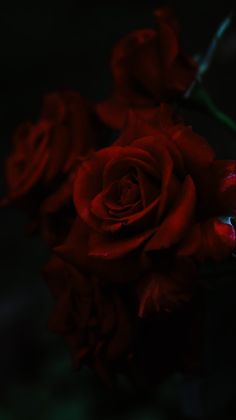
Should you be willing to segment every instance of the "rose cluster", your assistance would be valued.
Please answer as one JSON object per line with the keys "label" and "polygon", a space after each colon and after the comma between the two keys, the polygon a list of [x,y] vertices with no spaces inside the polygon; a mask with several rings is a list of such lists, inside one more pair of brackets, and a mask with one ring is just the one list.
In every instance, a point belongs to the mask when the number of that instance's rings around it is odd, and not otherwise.
{"label": "rose cluster", "polygon": [[[204,138],[194,132],[176,112],[172,104],[180,100],[193,81],[197,70],[197,65],[181,48],[179,41],[179,26],[171,11],[165,8],[155,11],[155,29],[136,30],[124,37],[114,48],[111,61],[113,84],[111,95],[99,104],[90,103],[76,91],[64,91],[47,95],[44,100],[40,117],[36,123],[23,123],[13,135],[13,148],[5,163],[7,193],[1,205],[13,205],[27,212],[32,230],[38,233],[52,250],[51,258],[42,272],[56,300],[49,326],[64,336],[70,348],[75,367],[86,365],[94,368],[108,384],[116,372],[127,372],[132,376],[152,374],[159,377],[177,367],[188,368],[196,363],[196,350],[200,341],[201,285],[198,272],[199,263],[209,260],[219,262],[233,254],[235,246],[235,231],[231,219],[236,213],[236,161],[216,160],[212,149]],[[117,135],[116,139],[110,135],[113,130]]]}

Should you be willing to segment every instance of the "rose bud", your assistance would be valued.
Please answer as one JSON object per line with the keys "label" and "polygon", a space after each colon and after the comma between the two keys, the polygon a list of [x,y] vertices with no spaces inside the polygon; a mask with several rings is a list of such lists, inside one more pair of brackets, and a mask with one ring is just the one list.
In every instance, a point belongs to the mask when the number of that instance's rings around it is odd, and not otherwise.
{"label": "rose bud", "polygon": [[182,51],[179,40],[179,28],[175,18],[169,8],[160,8],[155,13],[156,25],[155,29],[142,29],[132,32],[119,41],[114,48],[111,61],[111,67],[113,78],[113,88],[111,96],[97,105],[97,112],[101,119],[108,125],[114,128],[118,129],[123,126],[128,108],[140,108],[151,107],[163,102],[168,102],[176,99],[182,95],[192,83],[196,73],[197,67],[192,58]]}

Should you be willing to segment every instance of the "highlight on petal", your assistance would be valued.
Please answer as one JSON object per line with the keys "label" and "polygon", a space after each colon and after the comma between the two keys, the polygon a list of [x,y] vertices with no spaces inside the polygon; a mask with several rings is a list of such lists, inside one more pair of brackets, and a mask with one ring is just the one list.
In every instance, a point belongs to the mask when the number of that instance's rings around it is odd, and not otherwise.
{"label": "highlight on petal", "polygon": [[204,170],[198,180],[200,194],[204,211],[211,214],[213,216],[220,216],[224,215],[231,216],[236,215],[236,160],[215,160],[205,172]]}
{"label": "highlight on petal", "polygon": [[225,219],[213,218],[205,222],[194,225],[194,226],[180,245],[179,245],[177,253],[181,256],[191,256],[201,261],[208,258],[218,261],[222,261],[228,257],[234,252],[236,245],[236,235],[234,227],[231,223],[229,218]]}

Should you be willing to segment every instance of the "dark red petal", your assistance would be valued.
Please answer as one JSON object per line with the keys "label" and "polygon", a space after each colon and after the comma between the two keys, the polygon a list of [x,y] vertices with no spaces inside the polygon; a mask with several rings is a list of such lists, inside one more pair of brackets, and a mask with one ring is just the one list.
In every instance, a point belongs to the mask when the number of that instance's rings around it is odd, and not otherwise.
{"label": "dark red petal", "polygon": [[[89,227],[78,217],[77,217],[64,244],[61,245],[54,248],[56,255],[79,268],[83,272],[98,276],[110,282],[124,282],[131,281],[140,275],[141,266],[141,262],[137,255],[125,255],[122,259],[112,260],[101,258],[95,258],[89,254],[91,250],[89,244],[90,236],[91,232]],[[96,242],[99,248],[99,243],[101,243],[103,248],[102,240],[103,242],[103,236],[98,234],[96,238]]]}
{"label": "dark red petal", "polygon": [[82,163],[77,173],[74,185],[74,202],[78,213],[85,222],[95,229],[100,230],[100,223],[95,219],[91,213],[91,201],[105,188],[117,179],[127,174],[127,171],[133,166],[141,167],[143,171],[150,172],[152,176],[157,176],[159,170],[155,161],[148,152],[132,147],[120,147],[112,146],[112,147],[104,149],[94,154],[93,158]]}
{"label": "dark red petal", "polygon": [[43,275],[53,295],[57,298],[67,290],[73,288],[77,288],[83,292],[83,295],[87,293],[89,289],[89,283],[84,281],[82,274],[78,271],[71,265],[66,262],[55,254],[54,253],[43,269]]}
{"label": "dark red petal", "polygon": [[165,140],[163,141],[162,137],[158,138],[150,137],[139,139],[132,144],[136,147],[138,147],[143,150],[147,150],[156,162],[156,166],[161,174],[160,177],[162,185],[161,186],[160,201],[158,211],[158,217],[161,217],[167,206],[169,198],[171,180],[173,176],[173,162],[166,146]]}
{"label": "dark red petal", "polygon": [[[125,66],[129,65],[130,58],[135,56],[137,52],[139,52],[140,48],[147,44],[154,39],[156,35],[156,31],[149,29],[144,29],[140,30],[137,30],[130,33],[120,40],[114,47],[112,57],[111,64],[113,75],[115,82],[118,86],[121,86],[127,76],[126,72],[130,70]],[[128,65],[127,63],[126,59],[128,61]]]}
{"label": "dark red petal", "polygon": [[193,81],[197,71],[197,64],[188,56],[186,56],[181,52],[178,56],[170,71],[168,75],[168,85],[167,85],[169,90],[175,92],[184,92],[190,86]]}
{"label": "dark red petal", "polygon": [[52,194],[47,197],[42,206],[40,210],[41,213],[53,213],[57,211],[72,199],[73,187],[74,178],[74,174],[73,173],[68,176],[68,177],[56,191]]}
{"label": "dark red petal", "polygon": [[177,38],[175,30],[168,24],[163,20],[159,18],[159,22],[157,33],[158,46],[160,51],[161,62],[164,69],[164,74],[165,76],[165,71],[169,71],[179,51],[179,45],[178,38]]}
{"label": "dark red petal", "polygon": [[154,15],[158,24],[163,23],[167,24],[175,31],[176,35],[177,36],[178,36],[180,28],[179,29],[179,24],[175,16],[174,15],[173,11],[170,7],[166,6],[162,6],[164,7],[160,7],[154,11]]}
{"label": "dark red petal", "polygon": [[139,48],[130,56],[127,70],[131,78],[130,86],[135,82],[137,86],[133,93],[139,94],[140,98],[139,100],[134,97],[132,102],[137,104],[137,102],[145,106],[145,102],[140,103],[142,96],[144,101],[145,101],[145,97],[149,99],[149,103],[153,101],[158,102],[161,98],[163,90],[164,73],[162,68],[166,65],[163,61],[161,45],[162,40],[160,38],[158,34],[144,44],[139,46]]}
{"label": "dark red petal", "polygon": [[145,248],[146,251],[152,251],[164,248],[167,248],[181,240],[188,230],[191,223],[193,219],[195,208],[196,200],[196,196],[195,187],[192,180],[190,176],[187,176],[183,185],[182,191],[175,205],[171,210],[169,214],[165,218],[160,227],[156,229],[156,233],[150,240],[147,244]]}
{"label": "dark red petal", "polygon": [[46,119],[57,124],[62,122],[65,116],[65,104],[60,94],[56,93],[50,93],[44,97],[42,110],[41,113],[41,118]]}
{"label": "dark red petal", "polygon": [[68,262],[77,266],[82,266],[88,264],[88,247],[89,229],[87,225],[78,217],[77,217],[73,225],[65,242],[59,246],[54,248],[55,253],[61,258]]}
{"label": "dark red petal", "polygon": [[140,110],[134,110],[136,111],[130,109],[127,113],[125,124],[120,136],[118,138],[115,143],[115,145],[120,146],[124,146],[131,145],[134,140],[148,136],[158,135],[158,127],[154,127],[150,124],[148,124],[149,116],[149,112],[153,112],[148,109]]}
{"label": "dark red petal", "polygon": [[161,181],[157,183],[157,179],[155,179],[139,169],[138,170],[138,180],[140,192],[141,195],[143,208],[145,208],[151,204],[157,197],[159,197],[161,189]]}
{"label": "dark red petal", "polygon": [[170,311],[182,304],[189,301],[191,299],[195,284],[196,278],[196,272],[194,264],[188,259],[183,258],[172,261],[166,269],[161,271],[156,271],[150,274],[148,278],[141,282],[139,292],[140,297],[139,316],[142,317],[147,313],[151,311]]}
{"label": "dark red petal", "polygon": [[102,122],[111,127],[115,129],[120,129],[124,126],[126,119],[126,118],[128,111],[128,106],[126,102],[127,101],[122,101],[121,99],[117,98],[117,95],[113,94],[110,98],[99,103],[95,105],[95,110],[98,116]]}
{"label": "dark red petal", "polygon": [[78,93],[74,97],[69,97],[68,110],[67,114],[66,124],[69,129],[70,145],[70,152],[67,156],[67,159],[63,169],[65,173],[66,172],[70,171],[72,166],[74,165],[75,159],[79,157],[84,158],[88,156],[97,145],[97,134],[94,125],[94,121],[92,117],[92,113],[90,104],[82,97]]}
{"label": "dark red petal", "polygon": [[49,133],[49,140],[50,144],[48,145],[49,149],[49,154],[48,165],[44,180],[45,183],[52,181],[58,173],[62,168],[70,150],[70,138],[69,133],[66,127],[61,125],[57,126],[52,126]]}
{"label": "dark red petal", "polygon": [[128,114],[125,126],[120,136],[115,143],[116,144],[122,146],[131,145],[133,141],[147,136],[153,136],[155,143],[163,144],[163,147],[169,151],[170,155],[173,160],[176,172],[182,176],[185,174],[184,164],[182,155],[176,144],[172,141],[172,137],[176,132],[176,131],[184,128],[183,123],[179,121],[179,117],[175,114],[168,104],[162,104],[157,108],[140,108],[135,110],[130,110]]}
{"label": "dark red petal", "polygon": [[[114,154],[104,168],[103,179],[103,187],[107,187],[109,185],[113,182],[120,179],[129,172],[131,168],[138,170],[138,168],[154,177],[159,178],[161,172],[158,166],[158,161],[155,160],[148,150],[141,149],[132,145],[133,146],[128,146],[119,148],[115,146],[116,149],[119,149],[119,153]],[[147,137],[140,139],[144,143],[149,141],[153,137]]]}
{"label": "dark red petal", "polygon": [[155,229],[148,229],[148,230],[138,234],[132,235],[130,238],[129,236],[120,238],[107,235],[103,235],[95,233],[91,234],[91,237],[89,243],[89,255],[98,258],[98,257],[103,259],[108,260],[118,259],[130,253],[140,247],[153,233]]}
{"label": "dark red petal", "polygon": [[120,153],[120,148],[110,147],[111,148],[106,148],[94,154],[92,158],[85,161],[81,164],[76,175],[74,185],[74,191],[73,193],[74,203],[78,213],[84,221],[92,226],[96,226],[96,220],[93,220],[90,213],[90,202],[98,193],[102,191],[103,187],[103,177],[104,167],[109,160],[113,158]]}
{"label": "dark red petal", "polygon": [[185,164],[188,169],[190,173],[197,174],[203,169],[210,165],[214,158],[214,152],[210,146],[205,139],[192,131],[190,127],[186,127],[182,126],[172,135],[172,139],[178,147],[182,154],[184,159]]}
{"label": "dark red petal", "polygon": [[200,174],[198,181],[199,190],[205,212],[209,213],[212,215],[236,215],[236,160],[215,160],[208,169]]}
{"label": "dark red petal", "polygon": [[112,227],[104,226],[103,229],[111,232],[117,231],[119,229],[124,228],[123,234],[125,234],[125,228],[127,233],[126,234],[130,233],[134,234],[154,226],[157,217],[159,206],[160,198],[158,197],[152,201],[148,206],[141,210],[134,206],[133,209],[134,211],[127,214],[116,219],[117,226],[110,226]]}
{"label": "dark red petal", "polygon": [[132,212],[132,207],[137,205],[139,201],[140,197],[140,195],[139,186],[135,185],[134,184],[135,192],[136,196],[134,196],[134,200],[130,202],[124,203],[125,202],[122,203],[120,199],[120,180],[116,181],[114,181],[108,188],[103,190],[104,203],[110,214],[117,216],[121,213],[125,213],[130,211],[131,210]]}
{"label": "dark red petal", "polygon": [[223,260],[230,256],[234,252],[236,244],[236,239],[234,227],[230,224],[222,221],[216,218],[208,220],[208,221],[194,226],[180,245],[177,253],[182,256],[192,256],[199,260],[203,260],[209,258],[219,261]]}
{"label": "dark red petal", "polygon": [[96,195],[91,202],[91,206],[90,209],[94,216],[95,216],[103,221],[110,218],[107,208],[105,205],[104,200],[104,195],[103,190],[102,192]]}
{"label": "dark red petal", "polygon": [[[43,122],[32,128],[28,133],[28,137],[24,142],[25,149],[22,149],[22,153],[18,151],[10,155],[6,161],[5,166],[5,172],[7,185],[9,190],[8,194],[10,199],[16,199],[26,194],[42,177],[45,171],[49,156],[48,151],[48,125]],[[40,145],[35,144],[38,138],[40,138]],[[23,168],[21,168],[21,161],[23,164]]]}

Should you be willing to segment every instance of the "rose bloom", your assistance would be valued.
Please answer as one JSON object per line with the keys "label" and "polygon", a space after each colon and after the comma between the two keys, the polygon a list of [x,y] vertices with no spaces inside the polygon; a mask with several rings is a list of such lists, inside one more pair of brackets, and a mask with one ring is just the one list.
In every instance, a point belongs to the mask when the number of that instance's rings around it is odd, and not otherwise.
{"label": "rose bloom", "polygon": [[[7,189],[5,204],[12,204],[27,211],[33,220],[32,227],[40,229],[45,239],[50,243],[56,242],[67,230],[67,226],[74,212],[74,207],[72,201],[72,188],[73,172],[79,161],[84,159],[96,144],[96,139],[91,108],[87,101],[81,97],[79,93],[70,91],[66,91],[59,93],[52,93],[45,96],[40,117],[37,123],[25,122],[17,128],[13,138],[13,148],[5,163],[5,174]],[[62,224],[60,215],[61,209],[64,213],[64,219]]]}
{"label": "rose bloom", "polygon": [[106,285],[99,279],[95,276],[86,276],[74,267],[56,256],[53,256],[43,270],[44,277],[56,301],[56,305],[50,318],[49,323],[50,329],[64,336],[72,354],[73,366],[79,369],[84,363],[95,370],[106,384],[110,385],[112,380],[111,375],[114,367],[126,363],[129,357],[131,350],[132,330],[131,332],[132,318],[132,307],[127,305],[127,291],[120,290],[110,285]]}
{"label": "rose bloom", "polygon": [[[48,279],[60,308],[54,312],[54,328],[63,334],[69,342],[75,359],[89,364],[109,367],[131,359],[142,364],[143,357],[151,361],[150,348],[155,348],[155,354],[160,354],[158,365],[166,353],[172,358],[170,348],[181,347],[176,337],[181,335],[183,321],[189,319],[188,336],[191,331],[195,334],[195,314],[190,320],[189,313],[192,303],[200,288],[197,270],[198,262],[206,260],[220,261],[230,256],[235,249],[235,231],[231,221],[236,212],[236,162],[215,160],[213,151],[204,138],[196,134],[178,118],[168,106],[163,105],[142,117],[130,111],[124,131],[113,145],[95,152],[79,166],[74,182],[74,200],[77,216],[64,243],[54,248],[55,253],[46,270]],[[149,317],[154,317],[153,325],[159,325],[152,337],[149,327]],[[85,323],[81,301],[82,295],[88,304]],[[54,287],[61,277],[63,285],[56,296]],[[168,352],[163,342],[161,346],[153,345],[152,338],[156,344],[161,336],[167,344]],[[86,337],[85,344],[81,342],[81,327]],[[180,316],[181,322],[177,326],[174,319]],[[169,322],[173,331],[169,337]],[[147,340],[143,338],[148,330],[149,334]],[[73,282],[68,272],[73,273]],[[88,287],[90,295],[85,296]],[[139,334],[140,324],[143,332]],[[167,368],[171,366],[170,359]],[[149,365],[150,370],[155,369]]]}
{"label": "rose bloom", "polygon": [[131,32],[118,42],[114,48],[111,61],[111,67],[113,78],[113,91],[111,97],[102,102],[97,105],[97,112],[101,119],[108,125],[114,128],[122,128],[128,108],[136,108],[151,107],[163,102],[168,102],[176,99],[186,91],[194,79],[196,72],[197,66],[189,56],[182,51],[179,42],[179,29],[178,24],[170,9],[166,8],[162,8],[155,11],[156,29],[142,29]]}
{"label": "rose bloom", "polygon": [[53,254],[43,271],[44,277],[56,301],[49,322],[50,329],[64,337],[72,356],[73,368],[78,369],[85,365],[97,373],[104,384],[110,387],[116,383],[116,373],[125,374],[133,384],[149,386],[155,386],[163,380],[168,374],[180,369],[190,373],[199,369],[202,340],[202,313],[201,300],[184,306],[180,310],[172,312],[159,312],[157,316],[151,316],[143,318],[137,317],[137,301],[135,293],[135,285],[131,283],[116,283],[104,281],[101,277],[85,275],[74,266]]}
{"label": "rose bloom", "polygon": [[[202,261],[207,258],[219,261],[232,254],[235,244],[235,233],[230,217],[234,216],[236,211],[236,180],[235,161],[219,161],[214,158],[214,152],[205,140],[176,118],[169,106],[163,105],[149,115],[149,124],[134,113],[130,112],[126,127],[116,142],[111,146],[96,152],[79,166],[74,183],[74,202],[78,215],[67,239],[57,250],[82,269],[93,274],[99,273],[110,281],[125,281],[139,278],[144,273],[147,284],[141,295],[140,311],[145,313],[145,308],[153,304],[155,308],[173,306],[165,299],[172,301],[173,295],[180,293],[176,288],[182,290],[184,299],[184,291],[189,289],[189,272],[195,271],[195,261]],[[141,289],[145,282],[141,280]]]}

